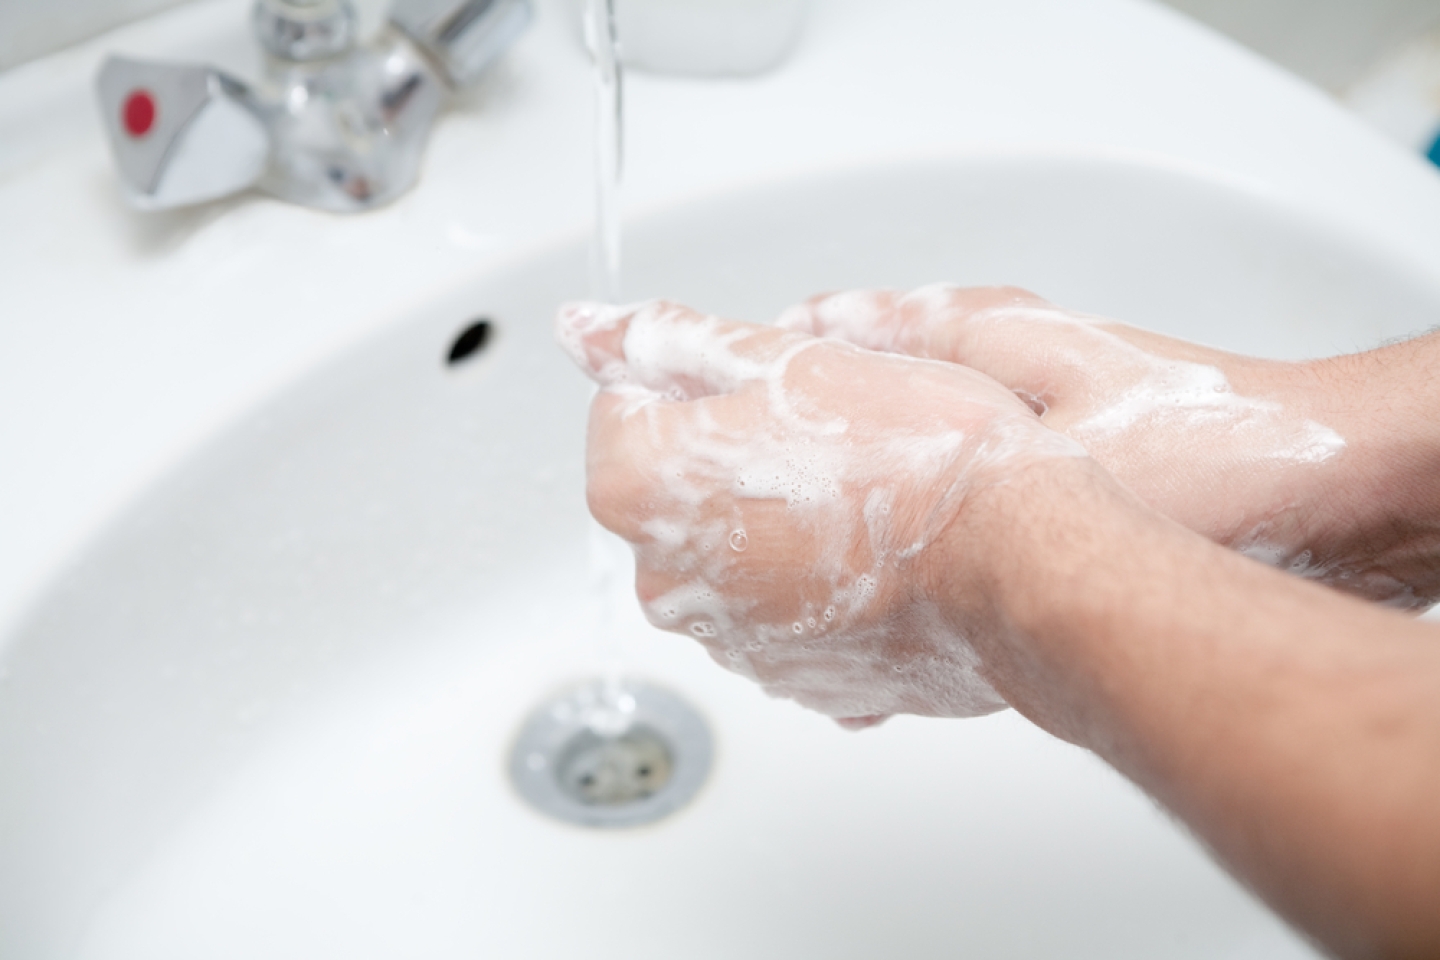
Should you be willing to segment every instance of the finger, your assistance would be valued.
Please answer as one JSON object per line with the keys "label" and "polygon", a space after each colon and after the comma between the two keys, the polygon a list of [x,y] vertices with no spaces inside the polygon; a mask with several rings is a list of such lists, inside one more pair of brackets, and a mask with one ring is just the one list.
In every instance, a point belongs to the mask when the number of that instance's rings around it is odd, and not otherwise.
{"label": "finger", "polygon": [[1098,352],[1105,350],[1104,335],[1085,319],[1059,308],[1031,292],[1017,287],[961,288],[937,284],[908,293],[897,306],[908,345],[927,356],[959,363],[981,371],[1025,398],[1042,415],[1088,399],[1091,374]]}
{"label": "finger", "polygon": [[621,324],[632,308],[623,306],[591,302],[569,302],[561,305],[554,321],[554,334],[556,341],[582,370],[602,385],[613,383],[623,375],[622,351],[620,345],[623,334]]}
{"label": "finger", "polygon": [[582,369],[608,389],[640,388],[670,400],[685,400],[732,392],[747,382],[766,379],[781,371],[789,357],[812,342],[811,338],[773,328],[708,316],[668,301],[654,301],[622,308],[585,303],[566,304],[557,317],[557,338]]}
{"label": "finger", "polygon": [[1051,306],[1031,293],[1014,287],[987,287],[963,288],[939,283],[906,294],[891,290],[859,290],[819,296],[784,312],[776,326],[817,336],[838,338],[868,349],[965,364],[980,370],[1015,390],[1028,391],[1036,385],[1041,372],[1032,362],[1016,363],[1020,338],[1005,336],[979,343],[967,327],[972,318],[999,310],[1042,309]]}
{"label": "finger", "polygon": [[715,490],[729,490],[735,478],[733,469],[714,463],[696,448],[742,447],[754,437],[754,401],[745,391],[680,403],[661,402],[657,395],[643,391],[639,393],[606,388],[592,400],[587,441],[587,498],[592,513],[600,524],[635,545],[659,538],[668,542],[676,539],[665,532],[659,518],[697,513]]}
{"label": "finger", "polygon": [[890,352],[904,353],[897,341],[899,315],[897,305],[903,294],[893,290],[857,290],[820,295],[788,309],[780,315],[775,324],[777,328],[823,337],[837,338],[867,349]]}
{"label": "finger", "polygon": [[1005,308],[1054,308],[1048,302],[1018,287],[980,287],[964,288],[946,284],[936,284],[905,293],[889,290],[858,290],[819,296],[784,312],[776,324],[781,328],[841,339],[869,349],[961,363],[954,327],[979,314]]}

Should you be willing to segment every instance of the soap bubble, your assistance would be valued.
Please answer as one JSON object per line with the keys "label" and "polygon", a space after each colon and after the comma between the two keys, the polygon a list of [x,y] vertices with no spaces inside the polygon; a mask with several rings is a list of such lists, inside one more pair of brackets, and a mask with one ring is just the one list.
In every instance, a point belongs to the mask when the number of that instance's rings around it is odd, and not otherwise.
{"label": "soap bubble", "polygon": [[736,552],[743,552],[748,546],[748,536],[745,530],[741,529],[737,529],[730,534],[729,544],[732,550]]}

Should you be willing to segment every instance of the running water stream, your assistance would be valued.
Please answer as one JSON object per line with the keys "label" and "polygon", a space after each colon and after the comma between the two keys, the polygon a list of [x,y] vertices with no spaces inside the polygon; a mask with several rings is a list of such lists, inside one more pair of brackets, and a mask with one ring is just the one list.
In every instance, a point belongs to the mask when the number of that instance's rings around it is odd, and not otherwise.
{"label": "running water stream", "polygon": [[[590,286],[592,299],[607,303],[621,301],[621,240],[620,195],[623,154],[623,115],[622,76],[613,0],[585,0],[585,37],[594,62],[596,207],[592,245]],[[626,730],[636,707],[625,676],[627,658],[616,612],[625,590],[624,573],[628,568],[628,550],[622,542],[592,519],[590,523],[591,578],[596,601],[595,634],[602,674],[586,723],[600,735],[617,736]]]}
{"label": "running water stream", "polygon": [[623,158],[623,85],[613,0],[587,0],[585,34],[593,56],[595,79],[595,103],[596,217],[592,257],[591,293],[595,300],[617,304],[621,297],[621,226],[619,205]]}

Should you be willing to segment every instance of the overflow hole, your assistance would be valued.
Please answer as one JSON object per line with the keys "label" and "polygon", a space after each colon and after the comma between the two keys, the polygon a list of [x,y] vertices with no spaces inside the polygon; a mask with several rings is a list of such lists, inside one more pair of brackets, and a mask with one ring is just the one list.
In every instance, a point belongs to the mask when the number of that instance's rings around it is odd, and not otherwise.
{"label": "overflow hole", "polygon": [[483,351],[492,337],[493,324],[490,319],[482,317],[471,322],[457,335],[450,348],[447,359],[449,365],[456,365]]}

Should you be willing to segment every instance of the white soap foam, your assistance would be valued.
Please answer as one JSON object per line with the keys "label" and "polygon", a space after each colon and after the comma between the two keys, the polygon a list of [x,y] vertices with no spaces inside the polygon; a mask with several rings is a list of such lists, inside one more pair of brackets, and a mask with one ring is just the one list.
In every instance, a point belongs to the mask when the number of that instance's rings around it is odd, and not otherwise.
{"label": "white soap foam", "polygon": [[[1115,333],[1114,322],[1019,299],[971,313],[963,322],[976,326],[1010,324],[1045,325],[1064,332],[1047,345],[1057,354],[1057,365],[1083,369],[1104,364],[1108,377],[1116,380],[1111,397],[1066,432],[1088,445],[1120,436],[1148,421],[1176,431],[1212,426],[1232,429],[1235,453],[1259,460],[1321,464],[1345,448],[1345,440],[1331,428],[1288,412],[1276,401],[1237,395],[1222,370],[1214,366],[1154,356]],[[924,323],[946,323],[952,314],[957,287],[944,283],[928,285],[903,295],[888,291],[856,291],[833,295],[786,311],[778,323],[785,329],[820,331],[876,350],[903,351],[906,334],[914,334],[915,315]],[[1018,393],[1041,416],[1049,410],[1044,396],[1025,390]]]}
{"label": "white soap foam", "polygon": [[[701,318],[664,303],[652,303],[622,310],[575,305],[562,312],[558,340],[607,390],[630,398],[621,415],[654,437],[659,461],[645,465],[659,488],[635,549],[641,565],[681,584],[645,606],[650,621],[663,628],[688,632],[704,642],[718,662],[760,681],[770,691],[839,717],[875,716],[899,711],[967,715],[999,710],[1004,704],[978,672],[978,658],[933,609],[917,620],[910,595],[911,566],[949,523],[975,484],[997,476],[994,467],[1011,459],[1085,456],[1077,443],[1042,427],[1028,409],[992,380],[950,364],[891,356],[869,360],[905,368],[880,371],[962,406],[968,428],[958,426],[955,411],[917,411],[906,423],[849,421],[828,414],[813,392],[826,390],[824,362],[854,346]],[[794,553],[802,568],[784,572],[802,586],[800,597],[776,599],[755,543]],[[744,391],[763,401],[764,416],[731,423],[711,399],[727,401]],[[586,339],[614,330],[628,317],[621,359],[595,356]],[[766,537],[750,505],[784,504],[783,537]],[[896,671],[884,651],[897,634],[922,652]],[[665,416],[667,402],[711,398],[688,406],[682,435]],[[888,598],[907,594],[905,623],[889,621]],[[899,514],[917,496],[933,502],[918,516]]]}
{"label": "white soap foam", "polygon": [[1423,610],[1434,604],[1432,599],[1418,594],[1415,588],[1386,571],[1372,567],[1359,568],[1333,559],[1321,559],[1312,550],[1287,547],[1267,538],[1273,535],[1267,522],[1250,533],[1238,547],[1239,553],[1295,576],[1325,584],[1366,598],[1373,602],[1398,609],[1414,611]]}
{"label": "white soap foam", "polygon": [[[1052,383],[1027,383],[1016,393],[1042,417],[1060,405],[1089,411],[1065,431],[1121,474],[1131,458],[1184,457],[1184,446],[1210,446],[1229,471],[1274,476],[1281,485],[1287,469],[1316,467],[1341,455],[1347,443],[1335,430],[1286,408],[1274,399],[1239,394],[1218,366],[1153,355],[1123,335],[1124,326],[1099,318],[1065,311],[1021,294],[986,309],[957,311],[958,287],[937,283],[903,295],[889,291],[860,291],[829,296],[785,312],[780,324],[790,329],[824,333],[878,350],[946,349],[946,335],[955,336],[955,347],[1002,346],[1009,351],[1044,350],[1042,368],[1054,370]],[[1236,531],[1257,518],[1245,512],[1254,508],[1267,532],[1276,518],[1297,507],[1288,501],[1251,506],[1242,491],[1209,533],[1276,567],[1328,582],[1354,576],[1334,564],[1322,565],[1302,552]],[[1173,496],[1175,483],[1157,475],[1150,491]],[[1058,395],[1049,395],[1059,381],[1069,381]],[[1144,466],[1137,478],[1143,482],[1154,464]],[[1371,595],[1382,595],[1388,588],[1377,582]],[[1145,432],[1143,443],[1135,440],[1137,430]],[[963,296],[973,304],[973,291]]]}

